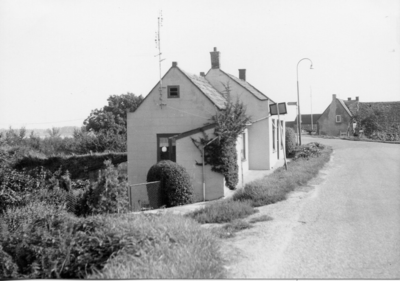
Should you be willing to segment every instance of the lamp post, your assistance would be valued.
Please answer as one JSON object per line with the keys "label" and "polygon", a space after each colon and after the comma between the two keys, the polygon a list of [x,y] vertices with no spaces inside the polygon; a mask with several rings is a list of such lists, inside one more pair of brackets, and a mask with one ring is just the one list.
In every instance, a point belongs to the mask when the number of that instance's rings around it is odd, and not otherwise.
{"label": "lamp post", "polygon": [[310,64],[310,69],[312,69],[313,63],[309,58],[304,58],[300,60],[297,65],[297,97],[298,103],[297,101],[298,111],[297,125],[298,131],[299,141],[299,145],[301,145],[301,117],[300,108],[299,91],[299,86],[298,71],[298,67],[301,61],[306,60],[310,61],[311,65]]}

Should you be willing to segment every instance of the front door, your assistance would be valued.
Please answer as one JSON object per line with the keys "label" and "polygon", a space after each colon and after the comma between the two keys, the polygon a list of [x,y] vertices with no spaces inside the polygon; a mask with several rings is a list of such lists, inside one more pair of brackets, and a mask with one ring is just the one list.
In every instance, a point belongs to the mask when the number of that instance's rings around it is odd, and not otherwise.
{"label": "front door", "polygon": [[169,137],[171,137],[178,134],[157,134],[157,162],[163,160],[172,160],[170,161],[176,162],[176,140],[172,138]]}

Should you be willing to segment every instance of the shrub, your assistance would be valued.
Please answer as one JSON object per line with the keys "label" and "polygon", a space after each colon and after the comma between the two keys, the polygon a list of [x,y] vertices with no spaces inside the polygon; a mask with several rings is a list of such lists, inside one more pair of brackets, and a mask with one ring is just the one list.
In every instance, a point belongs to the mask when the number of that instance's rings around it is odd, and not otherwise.
{"label": "shrub", "polygon": [[188,204],[193,202],[193,189],[191,183],[190,177],[185,168],[179,165],[174,162],[167,160],[163,160],[152,166],[149,171],[147,177],[147,182],[156,181],[160,181],[161,187],[160,189],[162,201],[165,202],[168,207]]}
{"label": "shrub", "polygon": [[296,146],[296,136],[295,132],[292,128],[288,127],[286,127],[285,133],[286,151],[286,156],[289,157],[293,156]]}
{"label": "shrub", "polygon": [[321,150],[324,149],[324,145],[321,144],[316,142],[312,142],[301,146],[296,147],[295,151],[294,152],[294,159],[305,158],[303,159],[308,159],[311,157],[317,157],[321,154]]}
{"label": "shrub", "polygon": [[239,202],[228,199],[229,200],[223,200],[209,205],[186,215],[201,223],[221,223],[230,222],[236,219],[243,218],[257,212],[251,205],[251,203],[245,201]]}
{"label": "shrub", "polygon": [[84,216],[92,214],[119,213],[127,211],[129,206],[128,197],[128,183],[124,180],[120,181],[118,175],[118,171],[111,163],[111,161],[104,161],[106,168],[102,173],[100,181],[91,186],[89,186],[85,192],[79,193],[77,200],[77,207],[75,213],[80,216]]}

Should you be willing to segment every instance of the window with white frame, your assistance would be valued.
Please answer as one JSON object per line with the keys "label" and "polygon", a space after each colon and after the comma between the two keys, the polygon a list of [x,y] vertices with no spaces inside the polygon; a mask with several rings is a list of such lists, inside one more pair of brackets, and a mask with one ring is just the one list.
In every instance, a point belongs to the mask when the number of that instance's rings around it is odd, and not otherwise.
{"label": "window with white frame", "polygon": [[340,123],[342,120],[341,119],[341,115],[336,115],[336,123]]}

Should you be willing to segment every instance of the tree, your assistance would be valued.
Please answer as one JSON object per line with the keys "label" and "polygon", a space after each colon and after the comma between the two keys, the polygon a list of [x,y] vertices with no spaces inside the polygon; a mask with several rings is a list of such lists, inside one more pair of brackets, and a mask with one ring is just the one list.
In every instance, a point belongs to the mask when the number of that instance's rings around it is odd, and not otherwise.
{"label": "tree", "polygon": [[122,151],[126,151],[127,127],[127,111],[134,112],[138,107],[144,98],[141,95],[137,96],[131,92],[126,94],[118,95],[112,95],[107,100],[109,104],[100,109],[92,110],[89,116],[84,122],[84,126],[80,132],[76,132],[74,136],[77,141],[83,141],[82,145],[78,145],[82,151],[90,150],[94,152],[102,152],[105,150]]}
{"label": "tree", "polygon": [[93,110],[89,116],[84,122],[85,127],[88,132],[96,132],[107,131],[111,130],[115,133],[126,133],[127,115],[127,109],[131,112],[135,111],[143,100],[143,96],[137,96],[131,93],[119,95],[114,95],[110,96],[107,100],[108,104],[101,109],[97,109]]}

